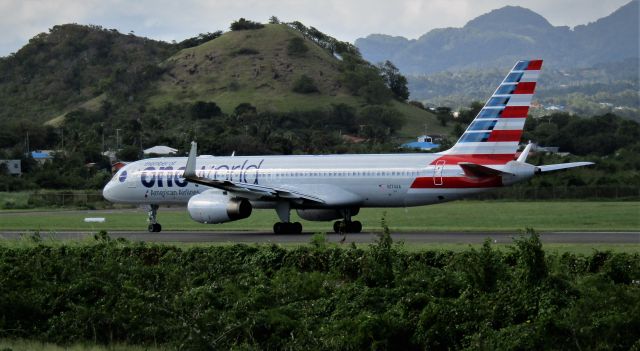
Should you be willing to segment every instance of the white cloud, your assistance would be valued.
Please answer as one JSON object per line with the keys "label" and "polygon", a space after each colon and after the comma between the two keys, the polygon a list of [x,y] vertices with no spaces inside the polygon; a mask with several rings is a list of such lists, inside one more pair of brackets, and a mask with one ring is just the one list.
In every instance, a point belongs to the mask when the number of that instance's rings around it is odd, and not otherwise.
{"label": "white cloud", "polygon": [[149,0],[130,1],[126,0],[0,0],[0,56],[17,50],[36,34],[46,31],[54,25],[72,22],[86,24],[97,24],[126,33],[132,30],[137,34],[163,40],[181,40],[201,33],[227,29],[232,21],[241,17],[265,22],[272,14],[285,21],[298,20],[340,39],[349,41],[373,33],[381,33],[416,38],[434,28],[462,26],[470,19],[494,9],[507,5],[517,5],[529,8],[546,17],[552,24],[573,26],[590,22],[607,15],[629,0],[449,0],[353,0],[349,1],[339,0],[214,0],[155,1]]}

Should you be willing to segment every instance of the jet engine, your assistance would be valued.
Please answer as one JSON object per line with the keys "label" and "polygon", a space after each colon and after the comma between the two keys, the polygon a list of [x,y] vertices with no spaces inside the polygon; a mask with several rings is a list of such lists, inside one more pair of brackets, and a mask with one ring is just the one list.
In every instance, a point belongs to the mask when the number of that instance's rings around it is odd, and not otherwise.
{"label": "jet engine", "polygon": [[[297,213],[302,219],[310,221],[329,221],[337,219],[340,219],[344,217],[340,210],[334,209],[297,209]],[[351,208],[350,211],[351,216],[357,215],[360,209],[356,207],[357,208]]]}
{"label": "jet engine", "polygon": [[246,218],[250,216],[252,211],[252,206],[247,199],[236,198],[232,198],[221,192],[213,190],[209,190],[191,197],[188,203],[188,211],[190,216],[193,220],[201,223],[210,224],[222,223]]}

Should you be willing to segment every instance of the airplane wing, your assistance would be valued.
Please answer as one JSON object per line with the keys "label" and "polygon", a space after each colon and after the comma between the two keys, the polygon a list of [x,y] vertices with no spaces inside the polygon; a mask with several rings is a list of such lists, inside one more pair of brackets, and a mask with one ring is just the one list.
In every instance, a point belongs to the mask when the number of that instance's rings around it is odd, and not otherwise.
{"label": "airplane wing", "polygon": [[277,198],[302,201],[308,201],[324,205],[348,205],[360,203],[361,199],[356,195],[341,188],[332,185],[324,184],[314,184],[283,186],[269,186],[224,180],[216,180],[198,176],[195,171],[196,165],[197,144],[193,141],[183,176],[188,181],[193,183],[211,187],[251,198],[263,200],[274,200]]}
{"label": "airplane wing", "polygon": [[591,162],[573,162],[571,163],[554,164],[548,165],[536,166],[537,170],[539,170],[539,172],[547,172],[560,170],[578,167],[593,165],[595,163]]}

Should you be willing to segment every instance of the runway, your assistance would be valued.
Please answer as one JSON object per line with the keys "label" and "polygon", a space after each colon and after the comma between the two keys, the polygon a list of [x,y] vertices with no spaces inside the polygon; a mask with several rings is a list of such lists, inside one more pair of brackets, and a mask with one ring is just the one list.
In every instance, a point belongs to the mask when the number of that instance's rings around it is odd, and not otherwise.
{"label": "runway", "polygon": [[[169,231],[158,233],[151,233],[144,231],[110,231],[109,235],[113,238],[124,238],[131,241],[177,243],[309,243],[313,234],[309,233],[294,235],[278,235],[268,232],[205,232],[183,231]],[[431,243],[473,244],[483,243],[486,238],[495,243],[512,243],[514,238],[518,237],[523,233],[517,232],[500,233],[490,232],[431,232],[417,233],[397,232],[392,234],[393,240],[408,243],[426,244]],[[640,232],[541,232],[542,243],[593,244],[640,244]],[[93,233],[81,231],[63,231],[59,232],[44,232],[40,234],[43,239],[50,238],[58,240],[78,240],[93,236]],[[377,233],[346,234],[343,242],[368,243],[375,242],[378,237]],[[0,239],[19,239],[25,232],[10,231],[12,232],[0,232]],[[343,240],[343,235],[331,233],[326,235],[329,242],[339,242]]]}

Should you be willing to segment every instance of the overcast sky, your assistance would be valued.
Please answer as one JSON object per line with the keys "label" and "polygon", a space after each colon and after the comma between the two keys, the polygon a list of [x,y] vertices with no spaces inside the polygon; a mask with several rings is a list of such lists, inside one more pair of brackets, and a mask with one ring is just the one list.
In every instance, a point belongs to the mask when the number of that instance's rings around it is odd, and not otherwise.
{"label": "overcast sky", "polygon": [[178,41],[195,36],[199,33],[226,30],[231,22],[241,17],[265,23],[272,14],[282,21],[298,20],[308,26],[313,26],[324,32],[341,40],[352,42],[373,32],[415,38],[434,28],[463,26],[467,21],[491,10],[507,5],[516,5],[528,8],[542,15],[555,26],[573,26],[592,22],[609,14],[630,0],[395,0],[196,0],[0,0],[0,56],[5,56],[26,44],[30,38],[41,32],[45,32],[54,25],[68,23],[93,24],[116,29],[123,33],[133,32],[137,35],[168,41],[174,40]]}

